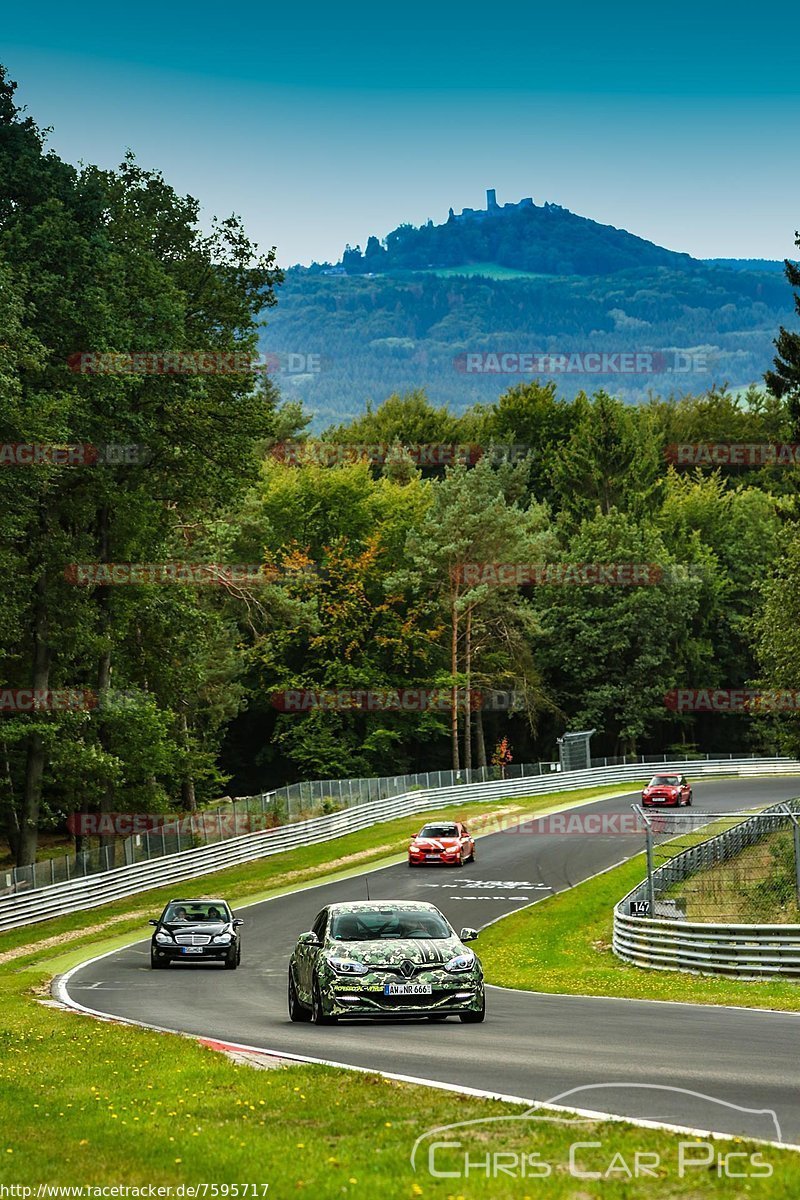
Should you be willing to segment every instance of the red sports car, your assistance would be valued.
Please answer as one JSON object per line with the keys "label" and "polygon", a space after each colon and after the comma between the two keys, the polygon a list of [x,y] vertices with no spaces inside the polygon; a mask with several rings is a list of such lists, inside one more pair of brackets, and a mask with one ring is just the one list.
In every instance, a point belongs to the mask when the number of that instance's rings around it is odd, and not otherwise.
{"label": "red sports car", "polygon": [[409,866],[437,863],[461,866],[468,860],[475,861],[475,843],[465,826],[457,822],[436,821],[425,825],[422,829],[410,842],[408,856]]}
{"label": "red sports car", "polygon": [[688,806],[692,805],[693,793],[691,788],[684,775],[670,774],[656,774],[642,792],[642,806]]}

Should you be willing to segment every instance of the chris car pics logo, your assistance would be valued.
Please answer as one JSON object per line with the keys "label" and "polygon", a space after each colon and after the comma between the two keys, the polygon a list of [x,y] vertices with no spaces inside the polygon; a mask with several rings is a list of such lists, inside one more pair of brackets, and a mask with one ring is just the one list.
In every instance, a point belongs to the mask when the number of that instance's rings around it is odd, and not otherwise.
{"label": "chris car pics logo", "polygon": [[[780,1123],[774,1109],[753,1109],[727,1102],[697,1091],[664,1085],[621,1081],[579,1086],[536,1104],[521,1113],[463,1121],[426,1130],[414,1141],[409,1159],[414,1172],[443,1180],[483,1181],[524,1180],[529,1187],[539,1181],[558,1178],[601,1184],[670,1179],[706,1181],[710,1176],[731,1181],[763,1180],[773,1176],[770,1147],[783,1141]],[[642,1124],[665,1125],[676,1134],[667,1148],[654,1149],[646,1129],[628,1129],[623,1146],[598,1132],[598,1123],[610,1113],[631,1116]],[[701,1133],[685,1119],[688,1112],[703,1130],[719,1130],[715,1133]],[[565,1129],[575,1131],[568,1140],[563,1137]]]}

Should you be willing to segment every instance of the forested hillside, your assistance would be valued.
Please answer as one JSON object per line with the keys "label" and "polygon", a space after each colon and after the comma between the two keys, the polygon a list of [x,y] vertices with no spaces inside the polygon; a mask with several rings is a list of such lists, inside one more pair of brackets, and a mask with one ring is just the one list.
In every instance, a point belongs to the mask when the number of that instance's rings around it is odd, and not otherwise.
{"label": "forested hillside", "polygon": [[[695,266],[686,270],[666,267],[627,269],[610,276],[489,277],[429,272],[399,276],[345,277],[289,271],[260,339],[261,350],[272,356],[273,379],[285,399],[300,398],[315,416],[313,428],[319,431],[329,422],[355,419],[368,400],[377,403],[392,393],[423,387],[432,401],[447,404],[459,413],[475,401],[492,402],[513,383],[532,378],[555,378],[561,393],[572,398],[581,390],[602,386],[629,401],[643,400],[651,393],[692,393],[724,382],[737,390],[759,380],[770,363],[775,329],[791,317],[791,294],[782,275]],[[577,370],[561,369],[553,360],[522,373],[498,372],[490,357],[470,371],[465,355],[509,355],[581,356]],[[582,357],[593,352],[620,353],[658,352],[654,371],[586,372]]]}

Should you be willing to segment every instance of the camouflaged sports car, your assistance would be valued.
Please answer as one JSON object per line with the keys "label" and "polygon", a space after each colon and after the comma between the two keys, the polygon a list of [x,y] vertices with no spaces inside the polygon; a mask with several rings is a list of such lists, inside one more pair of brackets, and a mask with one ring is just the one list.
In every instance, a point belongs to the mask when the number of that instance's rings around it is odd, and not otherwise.
{"label": "camouflaged sports car", "polygon": [[464,928],[458,937],[441,913],[431,904],[412,901],[375,902],[335,903],[320,911],[310,931],[300,935],[289,963],[288,1002],[290,1020],[332,1024],[340,1017],[423,1016],[431,1020],[443,1020],[450,1015],[458,1015],[463,1023],[483,1022],[485,1013],[483,973],[479,958],[462,943],[477,938],[476,930]]}

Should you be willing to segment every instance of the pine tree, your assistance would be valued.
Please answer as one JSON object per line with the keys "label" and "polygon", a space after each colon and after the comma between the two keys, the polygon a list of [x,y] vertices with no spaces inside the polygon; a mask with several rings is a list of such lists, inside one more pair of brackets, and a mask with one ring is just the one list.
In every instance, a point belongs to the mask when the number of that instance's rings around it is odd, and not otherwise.
{"label": "pine tree", "polygon": [[[800,436],[800,332],[787,330],[782,326],[775,343],[778,354],[774,361],[776,370],[766,372],[765,379],[768,387],[773,394],[779,398],[786,398],[794,427],[794,436]],[[785,276],[794,290],[795,311],[800,315],[800,285],[800,265],[786,259],[785,268]],[[796,232],[795,243],[800,249],[800,233]]]}

